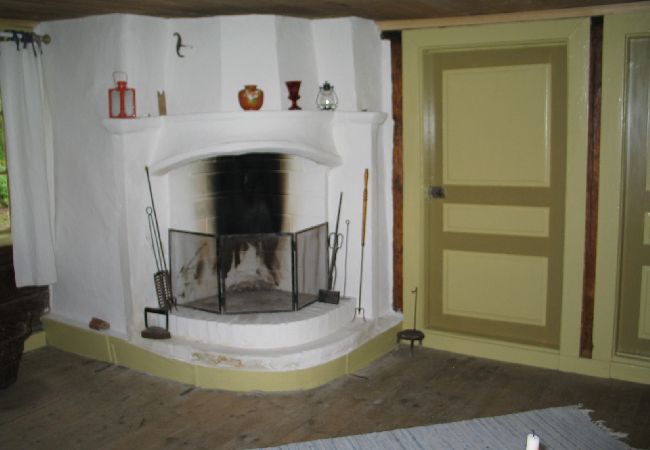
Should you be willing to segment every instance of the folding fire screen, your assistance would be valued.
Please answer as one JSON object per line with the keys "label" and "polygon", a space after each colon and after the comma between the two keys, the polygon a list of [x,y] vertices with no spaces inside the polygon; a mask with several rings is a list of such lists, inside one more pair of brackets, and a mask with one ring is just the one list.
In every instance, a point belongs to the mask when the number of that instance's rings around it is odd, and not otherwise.
{"label": "folding fire screen", "polygon": [[214,235],[175,230],[171,229],[169,233],[170,265],[170,270],[173,294],[178,304],[215,312],[219,312],[218,285],[217,243]]}
{"label": "folding fire screen", "polygon": [[328,229],[326,223],[293,233],[277,233],[220,235],[216,236],[170,229],[170,263],[173,291],[179,305],[212,312],[229,314],[292,311],[300,309],[317,300],[319,289],[327,289],[328,252],[327,241]]}

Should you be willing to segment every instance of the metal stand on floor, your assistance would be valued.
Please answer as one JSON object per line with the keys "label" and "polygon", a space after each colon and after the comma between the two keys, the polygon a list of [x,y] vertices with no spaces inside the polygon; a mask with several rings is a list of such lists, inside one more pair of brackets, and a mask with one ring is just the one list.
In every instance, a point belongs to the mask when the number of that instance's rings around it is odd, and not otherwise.
{"label": "metal stand on floor", "polygon": [[402,330],[397,333],[397,341],[398,345],[402,340],[410,340],[410,351],[411,357],[413,354],[414,341],[418,341],[420,346],[422,346],[422,342],[425,336],[423,332],[416,329],[417,305],[417,292],[418,288],[416,287],[411,291],[414,295],[415,298],[414,303],[414,314],[413,329],[408,329]]}

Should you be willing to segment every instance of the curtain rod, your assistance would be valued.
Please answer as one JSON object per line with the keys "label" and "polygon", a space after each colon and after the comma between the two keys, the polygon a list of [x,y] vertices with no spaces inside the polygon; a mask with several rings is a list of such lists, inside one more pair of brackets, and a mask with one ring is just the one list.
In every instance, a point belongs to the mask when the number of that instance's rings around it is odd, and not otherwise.
{"label": "curtain rod", "polygon": [[34,42],[38,44],[48,44],[51,42],[51,38],[48,34],[42,35],[37,34],[33,32],[21,30],[0,29],[0,42],[16,42],[17,47],[22,42],[25,48],[27,44]]}
{"label": "curtain rod", "polygon": [[39,35],[30,31],[24,31],[4,29],[5,30],[0,29],[0,42],[15,42],[17,52],[21,50],[21,43],[23,49],[27,49],[28,46],[31,46],[35,58],[39,53],[42,54],[42,44],[49,44],[51,40],[50,36],[46,34],[44,35]]}

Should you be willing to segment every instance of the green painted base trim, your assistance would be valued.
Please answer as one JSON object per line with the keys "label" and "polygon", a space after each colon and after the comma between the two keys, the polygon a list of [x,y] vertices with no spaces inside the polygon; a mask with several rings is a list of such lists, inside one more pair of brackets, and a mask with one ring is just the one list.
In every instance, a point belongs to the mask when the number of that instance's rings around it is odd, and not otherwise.
{"label": "green painted base trim", "polygon": [[46,318],[41,318],[46,332],[46,338],[47,344],[65,351],[78,354],[90,358],[107,362],[114,362],[110,352],[109,341],[109,335],[105,334],[89,329],[84,329]]}
{"label": "green painted base trim", "polygon": [[486,358],[504,362],[521,364],[543,368],[554,369],[558,367],[559,352],[555,350],[540,348],[519,344],[498,341],[477,337],[430,330],[424,330],[425,336],[423,343],[425,347],[478,357]]}
{"label": "green painted base trim", "polygon": [[361,369],[373,361],[396,347],[396,333],[402,328],[401,323],[387,330],[346,355],[318,366],[299,370],[279,372],[232,370],[195,365],[156,354],[132,344],[121,338],[88,329],[84,329],[50,319],[44,319],[48,345],[87,357],[120,365],[159,377],[203,388],[236,391],[259,391],[274,392],[309,389],[317,387],[345,374]]}
{"label": "green painted base trim", "polygon": [[650,384],[650,362],[628,358],[617,357],[610,361],[594,359],[587,359],[576,356],[562,355],[556,350],[535,347],[491,340],[478,337],[462,335],[431,330],[425,330],[425,338],[423,343],[425,347],[505,362],[520,364],[603,378],[610,378],[646,384]]}
{"label": "green painted base trim", "polygon": [[46,332],[41,330],[33,333],[27,338],[24,344],[24,353],[41,348],[46,346]]}
{"label": "green painted base trim", "polygon": [[602,378],[611,378],[610,367],[610,362],[600,360],[566,356],[560,356],[557,369],[561,371]]}
{"label": "green painted base trim", "polygon": [[650,361],[633,359],[632,358],[616,357],[612,363],[610,372],[612,377],[623,380],[637,383],[650,384]]}
{"label": "green painted base trim", "polygon": [[399,324],[371,340],[347,355],[347,366],[346,373],[352,373],[365,367],[375,360],[382,356],[389,351],[397,346],[396,340],[397,333],[403,328],[403,324]]}

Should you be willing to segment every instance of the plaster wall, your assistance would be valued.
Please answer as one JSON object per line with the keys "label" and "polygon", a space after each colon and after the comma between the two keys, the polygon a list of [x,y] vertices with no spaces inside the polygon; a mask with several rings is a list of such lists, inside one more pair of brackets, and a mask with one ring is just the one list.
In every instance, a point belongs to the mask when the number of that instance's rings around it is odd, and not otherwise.
{"label": "plaster wall", "polygon": [[[364,109],[389,112],[390,75],[383,73],[391,64],[374,23],[356,18],[315,20],[267,16],[235,16],[194,19],[165,19],[125,15],[111,15],[42,23],[37,32],[50,34],[54,41],[43,51],[48,93],[53,114],[55,146],[56,258],[59,280],[53,288],[52,310],[56,315],[83,324],[94,316],[108,320],[115,333],[134,337],[143,326],[142,307],[156,305],[152,276],[154,269],[144,208],[150,203],[143,167],[160,162],[166,134],[152,128],[136,135],[111,135],[101,124],[107,116],[107,89],[112,86],[112,72],[122,70],[129,74],[129,84],[137,90],[138,117],[158,116],[156,91],[166,91],[168,115],[238,111],[237,92],[245,84],[258,84],[265,92],[263,111],[282,111],[288,107],[285,80],[302,79],[300,106],[313,110],[318,85],[327,80],[335,86],[340,100],[339,110],[357,111]],[[368,133],[366,124],[334,125],[334,140],[343,164],[330,170],[326,195],[326,217],[334,225],[341,185],[345,192],[340,228],[350,218],[349,263],[357,272],[347,275],[346,294],[356,296],[359,278],[361,196],[364,166],[372,166],[363,294],[369,317],[389,308],[393,298],[385,283],[390,284],[390,228],[387,211],[392,210],[385,195],[390,191],[390,132]],[[171,219],[169,174],[151,176],[164,242]],[[177,57],[175,32],[179,32],[188,48],[180,49],[185,58]],[[130,143],[127,151],[116,151],[127,139]],[[344,276],[337,278],[337,287],[343,291]]]}
{"label": "plaster wall", "polygon": [[[173,46],[165,45],[169,38],[169,23],[156,18],[131,15],[119,16],[123,22],[123,32],[121,36],[113,37],[112,44],[122,48],[123,58],[121,65],[116,65],[114,69],[127,72],[130,86],[137,87],[137,116],[158,116],[158,107],[156,91],[165,89],[167,85],[176,86],[176,83],[172,84],[180,75],[181,67],[176,67],[174,71],[168,71],[166,62],[169,55],[168,49]],[[99,79],[103,79],[107,74],[97,74]],[[105,89],[111,87],[110,77]],[[171,79],[167,80],[168,73]]]}
{"label": "plaster wall", "polygon": [[352,19],[323,19],[312,21],[312,28],[315,50],[315,57],[318,76],[321,82],[328,81],[335,87],[339,101],[338,109],[346,111],[357,111],[357,97],[355,87],[355,71],[353,55],[352,34]]}
{"label": "plaster wall", "polygon": [[374,186],[377,191],[378,198],[383,199],[376,206],[373,217],[374,223],[381,224],[377,229],[375,244],[381,257],[374,260],[373,272],[376,282],[375,292],[389,296],[390,302],[378,302],[377,316],[393,311],[392,302],[394,265],[393,260],[393,165],[393,138],[394,122],[392,116],[392,92],[391,45],[389,41],[381,41],[380,60],[381,66],[379,70],[381,91],[384,93],[379,100],[381,104],[379,110],[387,112],[388,117],[379,131],[377,148],[382,150],[374,153],[374,164],[376,168],[376,178]]}
{"label": "plaster wall", "polygon": [[278,68],[276,25],[275,16],[230,16],[217,19],[221,22],[221,68],[222,74],[221,93],[226,94],[222,98],[222,111],[235,111],[240,110],[237,98],[237,92],[246,84],[254,84],[264,91],[264,110],[281,110],[280,91],[280,82]]}
{"label": "plaster wall", "polygon": [[[212,112],[219,109],[222,99],[221,79],[222,75],[221,50],[221,22],[212,18],[198,18],[196,19],[171,19],[166,22],[167,26],[166,34],[163,38],[165,53],[165,73],[167,77],[165,88],[168,114],[186,114]],[[180,33],[183,45],[189,46],[181,48],[180,52],[183,57],[179,57],[176,52],[177,39],[173,33]]]}
{"label": "plaster wall", "polygon": [[325,81],[319,77],[317,70],[314,41],[310,21],[286,17],[276,17],[278,60],[278,70],[281,82],[281,107],[284,111],[291,106],[285,82],[292,80],[301,80],[300,96],[299,105],[303,110],[316,110],[315,100],[319,85]]}
{"label": "plaster wall", "polygon": [[352,33],[352,58],[355,70],[354,83],[354,88],[356,92],[357,102],[354,109],[361,111],[383,111],[382,93],[386,92],[382,87],[382,67],[382,48],[375,34],[376,26],[373,22],[353,17],[350,21]]}
{"label": "plaster wall", "polygon": [[119,260],[117,219],[122,205],[115,186],[116,166],[114,155],[110,152],[111,140],[102,128],[101,120],[107,116],[107,88],[110,84],[112,72],[123,65],[126,58],[124,47],[115,44],[126,33],[124,17],[111,15],[80,20],[68,20],[42,24],[37,31],[55,37],[42,54],[48,98],[53,120],[55,196],[57,207],[55,222],[55,255],[58,281],[52,288],[51,309],[71,319],[86,323],[94,316],[101,317],[110,322],[115,331],[126,332],[125,303],[121,295],[122,277]]}

